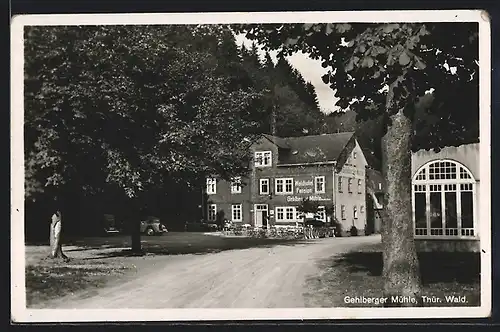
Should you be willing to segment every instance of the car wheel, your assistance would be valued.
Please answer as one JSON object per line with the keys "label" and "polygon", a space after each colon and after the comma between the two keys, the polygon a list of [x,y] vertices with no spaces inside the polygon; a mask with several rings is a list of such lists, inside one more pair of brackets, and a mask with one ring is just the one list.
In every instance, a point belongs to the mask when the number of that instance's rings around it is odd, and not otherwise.
{"label": "car wheel", "polygon": [[149,237],[150,236],[154,235],[155,232],[154,231],[152,228],[148,228],[146,231],[146,233]]}

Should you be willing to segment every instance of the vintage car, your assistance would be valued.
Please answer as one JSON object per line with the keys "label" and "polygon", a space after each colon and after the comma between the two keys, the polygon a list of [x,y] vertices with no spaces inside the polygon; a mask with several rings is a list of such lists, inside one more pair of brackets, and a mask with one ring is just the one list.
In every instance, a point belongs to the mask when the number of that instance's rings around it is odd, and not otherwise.
{"label": "vintage car", "polygon": [[149,236],[157,235],[161,235],[168,232],[168,231],[165,225],[163,225],[158,217],[151,216],[147,216],[149,217],[143,218],[140,222],[140,232]]}

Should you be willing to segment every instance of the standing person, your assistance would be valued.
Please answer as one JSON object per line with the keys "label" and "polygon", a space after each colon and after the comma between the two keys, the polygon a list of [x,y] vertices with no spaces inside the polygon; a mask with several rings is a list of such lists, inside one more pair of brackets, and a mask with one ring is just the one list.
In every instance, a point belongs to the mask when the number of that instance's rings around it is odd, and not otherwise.
{"label": "standing person", "polygon": [[56,212],[52,215],[51,219],[50,230],[50,238],[51,258],[62,258],[66,260],[69,258],[62,252],[61,233],[62,235],[62,215],[60,210],[56,210]]}

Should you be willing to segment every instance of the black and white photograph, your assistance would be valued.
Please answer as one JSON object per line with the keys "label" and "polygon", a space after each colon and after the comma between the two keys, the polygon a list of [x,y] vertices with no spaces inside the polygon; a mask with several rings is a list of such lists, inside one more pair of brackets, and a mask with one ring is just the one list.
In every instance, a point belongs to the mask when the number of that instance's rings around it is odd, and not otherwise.
{"label": "black and white photograph", "polygon": [[434,11],[115,14],[24,15],[12,20],[11,197],[11,315],[14,322],[146,321],[372,318],[449,318],[488,317],[491,307],[490,84],[490,23],[487,13],[477,10]]}

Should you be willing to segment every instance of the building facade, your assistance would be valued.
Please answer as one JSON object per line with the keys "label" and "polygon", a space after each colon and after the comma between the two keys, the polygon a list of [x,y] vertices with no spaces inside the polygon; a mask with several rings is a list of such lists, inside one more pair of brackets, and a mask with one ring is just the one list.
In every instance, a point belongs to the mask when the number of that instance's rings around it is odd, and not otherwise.
{"label": "building facade", "polygon": [[479,143],[444,148],[439,152],[422,150],[412,154],[412,200],[414,233],[417,249],[421,251],[443,250],[448,251],[479,251],[479,213],[478,209],[480,180],[479,163]]}
{"label": "building facade", "polygon": [[248,176],[234,179],[230,182],[209,178],[206,183],[207,217],[211,221],[220,220],[221,216],[237,224],[247,224],[255,227],[296,225],[303,220],[303,214],[297,209],[305,198],[318,204],[316,217],[326,222],[331,218],[326,211],[333,209],[333,216],[342,226],[344,232],[349,231],[353,225],[362,235],[366,225],[366,159],[353,133],[334,134],[283,138],[267,135],[263,135],[250,149],[253,159]]}
{"label": "building facade", "polygon": [[381,172],[372,168],[366,168],[366,178],[367,212],[367,231],[370,233],[374,233],[381,234],[382,221],[381,214],[383,207],[383,197],[386,190],[385,182]]}

